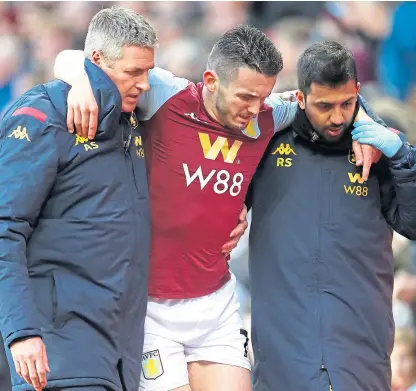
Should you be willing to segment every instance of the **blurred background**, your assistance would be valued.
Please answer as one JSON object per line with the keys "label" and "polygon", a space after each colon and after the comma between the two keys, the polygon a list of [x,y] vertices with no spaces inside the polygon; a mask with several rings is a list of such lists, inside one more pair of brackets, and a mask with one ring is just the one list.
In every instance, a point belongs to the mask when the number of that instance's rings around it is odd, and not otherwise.
{"label": "blurred background", "polygon": [[[405,133],[412,144],[416,143],[416,2],[313,2],[291,1],[267,2],[213,2],[150,1],[130,2],[0,2],[0,113],[23,92],[37,84],[53,79],[53,67],[56,55],[64,49],[82,49],[89,22],[98,10],[115,4],[126,6],[144,15],[158,32],[160,44],[156,57],[156,64],[195,82],[200,81],[210,49],[219,36],[238,23],[250,23],[263,30],[274,42],[283,55],[284,68],[278,78],[275,91],[296,89],[296,62],[300,53],[311,43],[325,39],[335,40],[351,49],[357,61],[359,77],[362,87],[361,92],[373,108],[388,125]],[[394,296],[394,314],[396,322],[396,346],[392,355],[393,373],[392,391],[416,390],[416,339],[415,328],[416,290],[416,245],[397,235],[393,238],[396,261],[396,284]],[[239,281],[238,292],[242,303],[241,312],[249,325],[250,295],[248,280],[248,234],[232,254],[231,266]],[[7,386],[0,370],[0,391],[9,391]]]}

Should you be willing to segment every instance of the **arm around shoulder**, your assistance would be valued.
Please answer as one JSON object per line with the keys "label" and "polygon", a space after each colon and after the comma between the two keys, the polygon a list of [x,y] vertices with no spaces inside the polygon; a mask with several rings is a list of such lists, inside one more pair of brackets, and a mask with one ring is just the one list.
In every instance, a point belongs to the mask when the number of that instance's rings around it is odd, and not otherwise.
{"label": "arm around shoulder", "polygon": [[[273,93],[265,100],[265,104],[272,108],[273,117],[274,125],[274,133],[278,132],[286,128],[291,125],[295,118],[296,113],[298,109],[298,105],[297,101],[293,99],[293,92],[286,92],[281,94],[277,93]],[[287,99],[285,97],[287,93]]]}
{"label": "arm around shoulder", "polygon": [[55,78],[62,80],[68,84],[73,85],[79,78],[83,77],[87,77],[84,68],[84,62],[85,58],[83,52],[79,50],[64,50],[59,53],[56,58],[54,66],[54,74]]}

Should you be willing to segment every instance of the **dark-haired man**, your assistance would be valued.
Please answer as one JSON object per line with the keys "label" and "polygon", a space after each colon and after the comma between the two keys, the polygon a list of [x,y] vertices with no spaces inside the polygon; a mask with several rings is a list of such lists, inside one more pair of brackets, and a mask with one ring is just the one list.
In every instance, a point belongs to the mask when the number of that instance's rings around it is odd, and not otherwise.
{"label": "dark-haired man", "polygon": [[[359,122],[353,125],[359,88],[355,60],[350,52],[336,42],[321,42],[308,47],[298,61],[299,107],[292,125],[275,136],[253,181],[252,204],[253,209],[250,242],[250,272],[252,295],[252,336],[255,359],[254,373],[255,391],[330,391],[390,391],[390,360],[394,331],[391,303],[393,283],[392,228],[411,239],[416,239],[416,150],[394,132],[374,122]],[[365,181],[356,167],[351,147],[353,139],[376,147],[385,155],[372,169],[369,179]]]}
{"label": "dark-haired man", "polygon": [[[151,203],[152,225],[151,266],[141,391],[182,390],[247,391],[251,390],[250,365],[247,355],[248,339],[238,312],[239,305],[235,293],[235,279],[229,272],[226,258],[222,252],[222,245],[237,221],[244,202],[248,186],[264,151],[274,133],[288,126],[295,116],[297,103],[284,102],[276,95],[270,95],[278,74],[283,66],[281,55],[267,37],[257,29],[249,26],[237,26],[224,34],[214,46],[209,56],[203,83],[196,85],[158,68],[149,74],[150,91],[142,95],[139,103],[140,117],[148,134],[145,144]],[[57,77],[69,79],[71,68],[57,73]],[[68,117],[68,126],[73,127],[73,114]],[[76,70],[72,60],[62,61]],[[85,87],[82,83],[81,96],[87,96]]]}

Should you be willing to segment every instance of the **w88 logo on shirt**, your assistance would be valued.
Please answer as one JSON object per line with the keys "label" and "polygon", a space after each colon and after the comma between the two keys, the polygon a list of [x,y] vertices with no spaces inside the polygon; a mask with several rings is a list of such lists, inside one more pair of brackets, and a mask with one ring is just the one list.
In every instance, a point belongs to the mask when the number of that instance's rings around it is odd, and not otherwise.
{"label": "w88 logo on shirt", "polygon": [[[224,169],[219,170],[213,169],[211,171],[204,173],[201,166],[200,166],[192,173],[186,163],[182,163],[186,181],[186,186],[189,187],[194,181],[199,182],[202,191],[210,182],[213,182],[213,191],[217,194],[224,194],[228,192],[232,196],[236,196],[240,193],[244,178],[243,174],[239,172],[232,174],[228,171]],[[212,145],[208,134],[204,133],[199,133],[199,138],[203,153],[205,159],[216,160],[220,153],[221,152],[224,162],[230,164],[234,163],[238,152],[242,144],[242,142],[236,139],[230,147],[228,141],[225,137],[218,136],[214,143]]]}

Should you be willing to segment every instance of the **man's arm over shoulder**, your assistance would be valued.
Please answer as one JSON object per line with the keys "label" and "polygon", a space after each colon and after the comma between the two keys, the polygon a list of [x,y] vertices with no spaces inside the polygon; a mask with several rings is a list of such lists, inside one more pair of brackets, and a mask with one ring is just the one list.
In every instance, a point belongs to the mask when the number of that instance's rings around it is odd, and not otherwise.
{"label": "man's arm over shoulder", "polygon": [[[65,50],[59,53],[55,61],[54,70],[54,76],[73,86],[68,96],[68,109],[76,110],[78,118],[82,118],[82,122],[89,123],[83,118],[90,115],[90,109],[95,101],[88,78],[84,68],[84,52],[77,50]],[[137,106],[139,110],[139,120],[149,120],[165,102],[174,95],[188,86],[189,82],[187,79],[176,77],[170,72],[160,68],[156,68],[149,71],[149,80],[150,90],[141,94]],[[88,130],[77,129],[77,133],[85,137],[88,135]],[[91,113],[91,114],[98,118],[98,113]],[[92,121],[96,124],[97,118]],[[69,129],[74,125],[70,124]],[[92,129],[94,134],[96,129]]]}
{"label": "man's arm over shoulder", "polygon": [[273,119],[274,123],[274,133],[278,132],[286,128],[291,125],[295,117],[298,108],[298,104],[294,95],[293,96],[291,91],[286,93],[273,93],[265,100],[265,104],[272,108]]}
{"label": "man's arm over shoulder", "polygon": [[[412,240],[416,240],[416,148],[404,142],[397,153],[393,157],[385,159],[388,172],[388,180],[381,184],[381,192],[383,212],[388,222],[396,232]],[[403,139],[403,134],[399,136]]]}
{"label": "man's arm over shoulder", "polygon": [[149,120],[165,102],[189,85],[189,81],[186,79],[177,77],[170,72],[161,68],[153,68],[149,73],[149,80],[150,90],[142,93],[139,99],[137,107],[139,108],[139,120]]}
{"label": "man's arm over shoulder", "polygon": [[[294,120],[298,108],[298,104],[296,100],[296,91],[288,91],[281,93],[273,93],[266,99],[265,103],[273,109],[274,129],[275,133],[280,131],[291,125]],[[380,117],[373,111],[364,98],[360,95],[358,95],[358,102],[366,114],[373,120],[383,126],[386,126]]]}
{"label": "man's arm over shoulder", "polygon": [[58,79],[62,80],[68,84],[73,85],[79,77],[83,75],[87,76],[86,72],[84,68],[84,63],[85,59],[84,52],[80,50],[65,50],[60,52],[57,56],[55,60],[54,69],[54,77]]}
{"label": "man's arm over shoulder", "polygon": [[17,339],[32,336],[41,336],[41,326],[32,291],[28,274],[26,252],[26,244],[33,230],[42,206],[49,193],[57,174],[58,156],[55,141],[55,132],[49,130],[47,115],[33,107],[17,107],[8,112],[0,124],[0,284],[0,328],[7,346]]}

